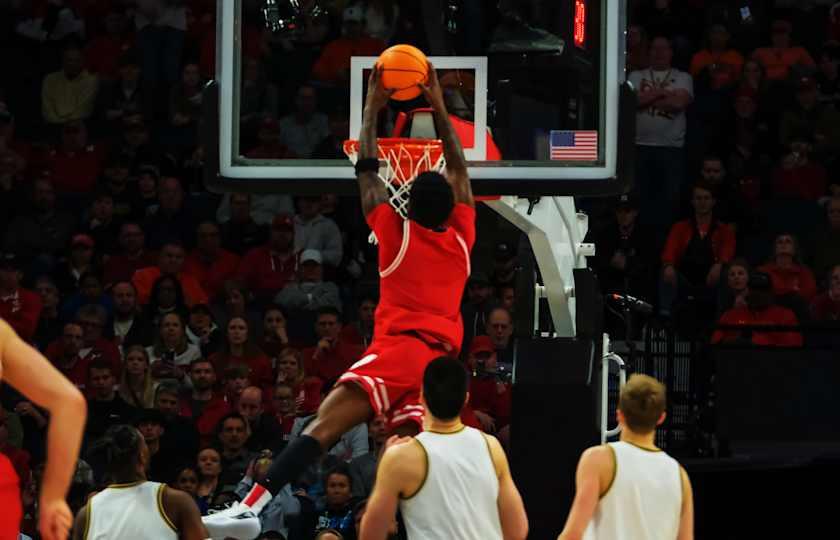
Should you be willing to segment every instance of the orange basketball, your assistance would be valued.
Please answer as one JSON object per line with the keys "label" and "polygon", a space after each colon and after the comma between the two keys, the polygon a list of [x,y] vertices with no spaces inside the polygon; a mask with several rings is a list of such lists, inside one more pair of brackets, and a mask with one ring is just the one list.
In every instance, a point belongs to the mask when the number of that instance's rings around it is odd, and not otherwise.
{"label": "orange basketball", "polygon": [[405,101],[413,99],[420,95],[421,91],[417,86],[418,83],[426,83],[428,79],[428,62],[424,53],[417,48],[410,45],[400,44],[386,49],[380,56],[377,62],[377,66],[383,66],[382,81],[385,88],[396,90],[392,96],[394,100]]}

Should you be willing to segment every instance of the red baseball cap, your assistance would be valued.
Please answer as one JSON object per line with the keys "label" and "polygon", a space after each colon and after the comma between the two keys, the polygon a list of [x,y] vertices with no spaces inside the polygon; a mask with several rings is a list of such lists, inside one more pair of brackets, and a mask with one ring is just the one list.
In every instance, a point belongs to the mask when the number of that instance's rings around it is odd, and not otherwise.
{"label": "red baseball cap", "polygon": [[483,336],[475,336],[471,342],[469,350],[469,354],[476,354],[485,352],[490,353],[494,353],[496,350],[493,344],[491,339],[487,336],[481,335]]}
{"label": "red baseball cap", "polygon": [[79,245],[84,246],[90,248],[94,248],[95,244],[94,239],[90,236],[86,234],[78,234],[73,236],[71,240],[71,248]]}

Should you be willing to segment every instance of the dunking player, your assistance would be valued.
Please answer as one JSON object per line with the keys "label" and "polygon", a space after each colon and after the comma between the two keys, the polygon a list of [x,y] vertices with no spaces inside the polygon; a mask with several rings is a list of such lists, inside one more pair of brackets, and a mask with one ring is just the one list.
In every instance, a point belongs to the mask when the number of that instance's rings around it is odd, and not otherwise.
{"label": "dunking player", "polygon": [[312,463],[348,429],[379,414],[386,415],[390,431],[403,435],[416,434],[422,426],[423,410],[419,396],[424,369],[430,361],[442,355],[457,355],[463,333],[459,307],[466,280],[470,273],[470,252],[475,239],[475,209],[464,154],[450,122],[435,70],[430,64],[428,85],[421,88],[432,107],[447,164],[445,176],[435,172],[424,172],[415,179],[411,187],[407,221],[389,205],[387,189],[378,177],[376,126],[379,113],[388,102],[392,92],[382,87],[380,70],[374,69],[371,75],[360,140],[360,158],[356,166],[363,210],[367,221],[379,240],[380,302],[376,311],[374,341],[362,358],[341,377],[302,436],[289,445],[273,463],[265,481],[255,485],[242,502],[224,511],[205,518],[205,523],[213,538],[224,538],[232,523],[254,518],[274,494]]}
{"label": "dunking player", "polygon": [[686,471],[673,459],[655,446],[655,428],[665,420],[665,387],[658,380],[639,374],[632,376],[620,392],[617,416],[621,430],[620,441],[587,449],[580,459],[576,476],[577,492],[564,529],[557,540],[640,540],[689,540],[693,539],[693,503],[691,485]]}
{"label": "dunking player", "polygon": [[[76,465],[86,418],[86,403],[81,393],[41,354],[23,341],[6,322],[0,319],[0,377],[35,403],[47,409],[50,414],[47,442],[47,462],[40,492],[39,513],[39,529],[43,540],[65,540],[72,524],[72,514],[65,499]],[[0,453],[0,539],[18,538],[21,515],[20,489],[17,476],[10,462],[4,455]]]}

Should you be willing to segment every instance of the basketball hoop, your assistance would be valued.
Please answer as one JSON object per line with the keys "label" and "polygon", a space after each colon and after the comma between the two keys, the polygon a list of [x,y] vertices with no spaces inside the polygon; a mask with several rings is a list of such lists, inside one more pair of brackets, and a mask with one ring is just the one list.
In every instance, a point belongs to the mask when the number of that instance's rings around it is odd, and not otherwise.
{"label": "basketball hoop", "polygon": [[[436,139],[380,138],[378,142],[378,159],[386,163],[384,172],[380,169],[378,176],[385,185],[388,191],[390,205],[406,220],[411,182],[420,174],[427,171],[442,172],[445,166],[442,141]],[[357,163],[360,144],[358,140],[346,140],[343,145],[344,151],[353,164]]]}

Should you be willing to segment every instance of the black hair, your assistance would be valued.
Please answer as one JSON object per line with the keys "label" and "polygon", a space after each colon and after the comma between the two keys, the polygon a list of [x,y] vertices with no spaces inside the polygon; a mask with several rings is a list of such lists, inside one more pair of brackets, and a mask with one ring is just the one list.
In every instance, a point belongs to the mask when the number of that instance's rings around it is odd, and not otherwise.
{"label": "black hair", "polygon": [[274,303],[269,303],[263,308],[262,313],[263,318],[270,311],[278,311],[283,315],[284,319],[288,320],[289,318],[285,309],[281,305]]}
{"label": "black hair", "polygon": [[227,420],[232,419],[240,420],[247,429],[248,427],[248,421],[244,416],[237,412],[230,412],[221,417],[217,424],[218,428],[218,432],[221,433],[224,428],[224,424]]}
{"label": "black hair", "polygon": [[340,323],[342,319],[342,315],[340,310],[333,306],[323,306],[316,310],[316,321],[322,315],[333,315],[337,318]]}
{"label": "black hair", "polygon": [[417,176],[411,185],[408,213],[408,217],[422,226],[431,229],[439,228],[446,222],[450,215],[454,206],[454,197],[451,186],[442,174],[432,171],[426,171]]}
{"label": "black hair", "polygon": [[450,420],[458,417],[465,402],[467,391],[467,376],[464,367],[458,362],[450,357],[442,356],[429,363],[425,370],[423,380],[423,394],[430,413],[436,418],[443,420]]}
{"label": "black hair", "polygon": [[327,480],[331,475],[336,474],[343,475],[348,479],[348,483],[351,490],[353,486],[353,478],[349,466],[345,463],[342,462],[328,470],[324,477],[325,485]]}
{"label": "black hair", "polygon": [[150,320],[154,320],[159,317],[163,318],[159,308],[159,294],[163,284],[167,282],[171,283],[175,290],[174,312],[178,314],[181,319],[182,324],[186,325],[188,309],[186,305],[185,297],[181,283],[177,277],[172,275],[162,274],[154,282],[149,296],[149,300],[146,309],[146,313]]}
{"label": "black hair", "polygon": [[113,366],[107,359],[100,357],[101,358],[96,358],[88,364],[87,369],[87,374],[90,378],[91,373],[94,369],[99,370],[108,370],[113,377],[115,375]]}
{"label": "black hair", "polygon": [[98,439],[92,444],[88,454],[92,457],[92,461],[105,463],[108,476],[114,481],[128,480],[135,478],[135,472],[140,456],[140,450],[143,438],[135,427],[125,424],[119,424],[109,427],[104,435]]}
{"label": "black hair", "polygon": [[103,286],[103,279],[101,273],[94,269],[83,272],[78,279],[79,286],[81,289],[81,284],[91,278],[96,279],[99,283],[100,286]]}

